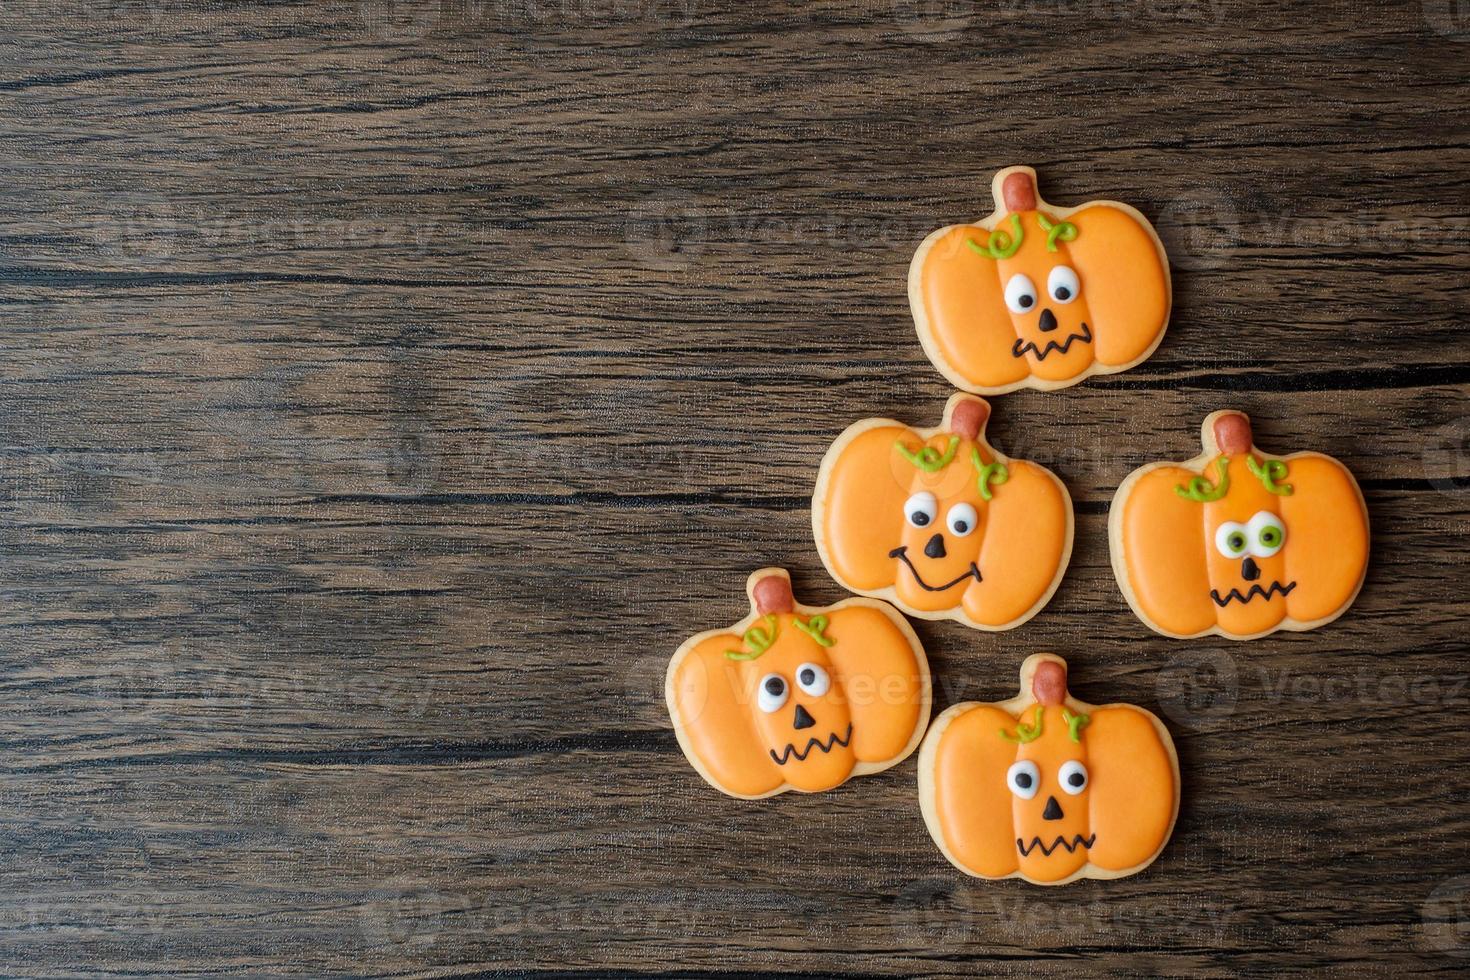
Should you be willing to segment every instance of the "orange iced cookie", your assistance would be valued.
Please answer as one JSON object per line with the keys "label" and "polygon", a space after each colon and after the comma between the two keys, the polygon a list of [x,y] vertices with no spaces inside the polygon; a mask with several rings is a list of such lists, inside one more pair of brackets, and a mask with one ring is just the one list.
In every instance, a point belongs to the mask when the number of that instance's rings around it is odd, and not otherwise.
{"label": "orange iced cookie", "polygon": [[1100,199],[1070,209],[1051,206],[1038,197],[1033,168],[1015,165],[997,172],[991,189],[998,210],[979,222],[944,227],[928,236],[914,255],[909,272],[909,300],[922,346],[935,367],[958,388],[981,394],[998,394],[1025,387],[1047,390],[1071,386],[1090,376],[1125,371],[1149,357],[1161,341],[1168,322],[1172,295],[1167,257],[1155,231],[1141,213],[1126,204]]}
{"label": "orange iced cookie", "polygon": [[917,747],[930,715],[931,685],[926,655],[909,624],[888,605],[869,599],[849,599],[827,607],[806,607],[794,602],[788,572],[768,567],[748,577],[751,614],[729,628],[700,633],[685,641],[673,656],[666,675],[666,698],[681,750],[704,779],[727,795],[754,800],[790,790],[817,792],[837,787],[851,777],[879,772],[901,762]]}
{"label": "orange iced cookie", "polygon": [[949,398],[941,425],[932,429],[916,429],[889,419],[867,419],[853,424],[830,446],[821,464],[813,497],[812,519],[816,547],[830,574],[848,590],[892,602],[911,615],[928,619],[953,619],[980,630],[1006,630],[1020,625],[1037,613],[1055,592],[1071,556],[1074,511],[1066,488],[1052,472],[1034,463],[1009,459],[988,445],[984,433],[990,405],[976,396],[957,394]]}
{"label": "orange iced cookie", "polygon": [[1118,488],[1111,507],[1109,525],[1112,566],[1119,585],[1136,615],[1154,631],[1182,639],[1210,634],[1248,640],[1280,630],[1307,630],[1333,621],[1351,605],[1364,582],[1369,552],[1369,526],[1365,503],[1353,475],[1338,460],[1312,451],[1272,457],[1254,446],[1249,417],[1235,410],[1209,414],[1202,425],[1203,454],[1183,463],[1152,463],[1133,472]]}
{"label": "orange iced cookie", "polygon": [[1020,877],[1035,884],[1064,884],[1080,878],[1115,878],[1135,874],[1154,862],[1170,837],[1179,808],[1180,786],[1178,762],[1172,739],[1160,721],[1148,711],[1127,704],[1090,705],[1068,696],[1066,661],[1050,653],[1027,657],[1021,668],[1021,692],[1008,702],[956,704],[938,716],[923,742],[918,763],[921,808],[929,832],[947,859],[966,874],[989,879]]}

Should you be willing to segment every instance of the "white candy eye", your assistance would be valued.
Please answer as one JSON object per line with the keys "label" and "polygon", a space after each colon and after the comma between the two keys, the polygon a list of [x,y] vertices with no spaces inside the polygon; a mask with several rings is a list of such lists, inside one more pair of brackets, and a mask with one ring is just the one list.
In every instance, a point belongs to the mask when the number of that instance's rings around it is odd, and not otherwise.
{"label": "white candy eye", "polygon": [[1057,266],[1052,269],[1048,277],[1048,291],[1053,301],[1059,304],[1067,304],[1074,300],[1080,293],[1080,285],[1078,277],[1074,270],[1066,266]]}
{"label": "white candy eye", "polygon": [[1005,287],[1004,292],[1005,303],[1013,313],[1026,313],[1031,311],[1035,308],[1037,297],[1035,286],[1030,278],[1023,274],[1017,273],[1010,278]]}
{"label": "white candy eye", "polygon": [[1246,526],[1238,522],[1224,522],[1217,530],[1215,534],[1215,544],[1217,549],[1222,556],[1231,559],[1239,558],[1246,554],[1250,544],[1250,537]]}
{"label": "white candy eye", "polygon": [[1279,517],[1267,511],[1262,511],[1255,514],[1247,524],[1247,533],[1249,537],[1249,548],[1252,555],[1261,558],[1271,557],[1280,551],[1285,539],[1285,528]]}
{"label": "white candy eye", "polygon": [[951,507],[947,513],[946,518],[949,531],[957,537],[964,537],[970,534],[977,527],[979,518],[975,507],[968,503],[958,503]]}
{"label": "white candy eye", "polygon": [[825,669],[818,665],[809,662],[799,665],[795,673],[796,681],[801,690],[807,694],[815,697],[819,697],[826,694],[830,686],[830,678]]}
{"label": "white candy eye", "polygon": [[937,500],[932,493],[921,491],[910,496],[904,505],[904,512],[909,524],[917,528],[929,527],[935,520],[938,510]]}
{"label": "white candy eye", "polygon": [[784,678],[775,673],[769,673],[761,678],[757,693],[757,704],[761,711],[768,714],[777,711],[786,703],[789,693],[789,687]]}
{"label": "white candy eye", "polygon": [[1088,780],[1088,774],[1085,766],[1081,761],[1067,761],[1058,770],[1058,782],[1066,793],[1070,795],[1076,795],[1080,793],[1086,788]]}
{"label": "white candy eye", "polygon": [[1015,762],[1009,769],[1007,775],[1007,783],[1011,791],[1019,798],[1029,800],[1036,796],[1040,786],[1040,774],[1038,766],[1034,762],[1028,760]]}

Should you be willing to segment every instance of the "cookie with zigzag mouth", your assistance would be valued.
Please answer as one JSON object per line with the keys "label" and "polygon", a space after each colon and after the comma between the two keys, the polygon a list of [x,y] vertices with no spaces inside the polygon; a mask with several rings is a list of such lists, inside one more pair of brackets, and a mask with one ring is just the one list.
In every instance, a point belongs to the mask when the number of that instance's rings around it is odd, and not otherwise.
{"label": "cookie with zigzag mouth", "polygon": [[901,614],[886,604],[869,598],[851,598],[824,608],[796,604],[787,571],[766,567],[747,579],[750,614],[730,627],[702,632],[685,641],[671,659],[665,679],[666,700],[679,745],[698,773],[722,793],[751,800],[791,790],[818,792],[836,787],[849,778],[879,772],[902,761],[916,748],[929,719],[931,690],[927,659],[915,633]]}
{"label": "cookie with zigzag mouth", "polygon": [[1148,711],[1128,704],[1090,705],[1068,694],[1066,662],[1053,654],[1035,654],[1022,663],[1020,694],[1006,702],[956,704],[937,717],[920,749],[918,765],[921,810],[931,836],[949,861],[967,874],[988,879],[1019,877],[1036,884],[1057,885],[1083,878],[1115,878],[1138,873],[1160,856],[1172,832],[1180,801],[1179,767],[1173,743],[1162,723]]}
{"label": "cookie with zigzag mouth", "polygon": [[1355,479],[1341,462],[1313,451],[1274,457],[1255,447],[1249,417],[1234,410],[1209,414],[1202,427],[1203,454],[1187,462],[1147,464],[1126,478],[1117,490],[1108,519],[1113,570],[1126,599],[1140,619],[1158,633],[1183,638],[1213,634],[1235,639],[1251,639],[1279,630],[1307,630],[1327,624],[1345,612],[1361,589],[1366,573],[1369,548],[1368,514]]}
{"label": "cookie with zigzag mouth", "polygon": [[1001,394],[1018,388],[1055,389],[1075,384],[1090,376],[1125,371],[1149,357],[1163,338],[1170,314],[1172,291],[1167,256],[1150,222],[1131,205],[1099,199],[1072,208],[1050,205],[1039,196],[1034,169],[1016,165],[997,172],[991,182],[996,211],[976,222],[950,225],[931,233],[918,248],[910,264],[908,288],[911,311],[924,352],[944,376],[958,388],[981,395]]}

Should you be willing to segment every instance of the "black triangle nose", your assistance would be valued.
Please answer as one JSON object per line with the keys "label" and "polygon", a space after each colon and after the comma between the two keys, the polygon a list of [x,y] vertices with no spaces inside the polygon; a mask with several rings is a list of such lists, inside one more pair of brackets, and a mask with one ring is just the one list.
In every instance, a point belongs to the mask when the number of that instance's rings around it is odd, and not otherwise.
{"label": "black triangle nose", "polygon": [[1044,309],[1041,314],[1039,322],[1039,330],[1042,332],[1050,332],[1055,330],[1058,325],[1057,319],[1049,309]]}
{"label": "black triangle nose", "polygon": [[1053,820],[1062,819],[1064,815],[1062,810],[1054,796],[1050,796],[1043,814],[1043,819],[1048,820]]}
{"label": "black triangle nose", "polygon": [[1241,572],[1243,578],[1247,581],[1254,581],[1260,577],[1261,571],[1257,563],[1253,557],[1246,557],[1243,562]]}
{"label": "black triangle nose", "polygon": [[810,714],[801,704],[796,705],[793,728],[799,730],[811,727],[815,724],[815,720]]}
{"label": "black triangle nose", "polygon": [[924,554],[931,559],[938,559],[946,557],[947,552],[945,547],[942,533],[934,533],[927,543],[924,550]]}

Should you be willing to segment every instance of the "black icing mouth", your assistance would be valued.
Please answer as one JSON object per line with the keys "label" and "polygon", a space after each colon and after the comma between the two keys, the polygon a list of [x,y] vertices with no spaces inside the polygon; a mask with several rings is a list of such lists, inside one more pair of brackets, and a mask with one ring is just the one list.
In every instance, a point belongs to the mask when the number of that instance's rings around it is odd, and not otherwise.
{"label": "black icing mouth", "polygon": [[1070,854],[1078,848],[1090,849],[1096,838],[1096,833],[1084,839],[1079,833],[1070,842],[1059,835],[1050,846],[1044,844],[1038,836],[1032,838],[1029,844],[1018,838],[1016,844],[1022,857],[1028,856],[1031,852],[1039,848],[1044,856],[1049,856],[1059,848],[1065,848]]}
{"label": "black icing mouth", "polygon": [[853,726],[849,723],[845,737],[839,738],[834,731],[825,743],[816,737],[810,738],[804,749],[798,751],[793,744],[788,744],[779,757],[774,749],[769,750],[771,756],[778,765],[784,765],[793,757],[798,761],[804,761],[814,748],[819,748],[824,754],[830,752],[834,746],[848,747],[852,734]]}
{"label": "black icing mouth", "polygon": [[970,569],[945,585],[937,586],[932,586],[925,582],[912,562],[907,555],[907,546],[901,546],[889,552],[889,557],[899,559],[907,566],[917,583],[926,591],[935,592],[944,591],[972,577],[976,582],[982,581],[980,570],[975,562],[970,563]]}
{"label": "black icing mouth", "polygon": [[1075,341],[1086,343],[1092,342],[1093,338],[1089,326],[1084,321],[1081,332],[1070,335],[1063,342],[1049,340],[1040,349],[1034,341],[1028,341],[1018,338],[1013,346],[1012,353],[1014,357],[1019,358],[1024,356],[1028,350],[1035,353],[1038,361],[1045,359],[1051,352],[1055,351],[1066,354]]}
{"label": "black icing mouth", "polygon": [[1212,599],[1219,607],[1223,608],[1233,600],[1237,600],[1243,604],[1248,603],[1258,596],[1268,601],[1277,593],[1283,596],[1288,595],[1297,585],[1296,580],[1284,586],[1278,581],[1273,581],[1269,588],[1264,588],[1258,584],[1252,585],[1248,591],[1243,594],[1237,588],[1233,588],[1223,596],[1216,590],[1211,590],[1210,594]]}

